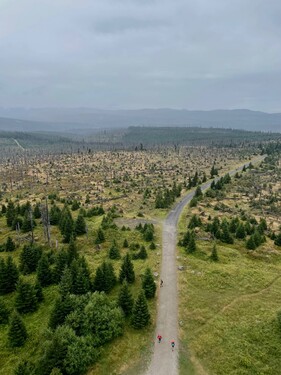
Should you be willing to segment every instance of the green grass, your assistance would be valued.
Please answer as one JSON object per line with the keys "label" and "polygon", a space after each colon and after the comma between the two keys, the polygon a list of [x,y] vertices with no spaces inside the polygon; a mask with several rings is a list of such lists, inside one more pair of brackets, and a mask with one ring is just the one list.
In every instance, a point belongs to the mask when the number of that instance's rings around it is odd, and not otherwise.
{"label": "green grass", "polygon": [[[179,249],[180,263],[186,266],[185,270],[179,273],[179,318],[181,322],[180,335],[182,346],[180,353],[180,360],[181,374],[189,374],[190,362],[188,358],[192,360],[195,370],[195,374],[202,374],[223,375],[227,374],[242,375],[275,375],[280,373],[281,334],[277,326],[276,314],[281,308],[280,298],[281,278],[281,254],[270,254],[266,252],[272,247],[272,243],[269,239],[266,244],[252,255],[248,255],[242,242],[236,241],[235,245],[217,245],[220,261],[216,263],[212,262],[208,259],[213,245],[207,241],[198,241],[198,251],[193,255],[186,255],[183,249]],[[180,229],[184,229],[185,221],[184,214],[180,223]]]}

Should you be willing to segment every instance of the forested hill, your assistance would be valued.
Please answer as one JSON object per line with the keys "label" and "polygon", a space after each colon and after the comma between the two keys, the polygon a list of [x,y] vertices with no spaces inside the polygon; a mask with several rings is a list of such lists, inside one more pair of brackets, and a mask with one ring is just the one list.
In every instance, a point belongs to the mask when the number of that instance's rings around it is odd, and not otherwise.
{"label": "forested hill", "polygon": [[235,145],[247,142],[260,142],[270,140],[281,140],[281,133],[259,132],[253,132],[242,130],[214,128],[184,127],[129,127],[127,131],[123,134],[122,142],[128,145],[132,144],[137,145],[141,144],[145,147],[155,145],[162,145],[166,144],[175,145],[185,144],[194,145],[208,145],[212,144],[217,145],[226,145],[228,146]]}
{"label": "forested hill", "polygon": [[[281,132],[281,113],[267,113],[242,109],[232,110],[195,111],[168,109],[151,109],[129,110],[102,110],[91,108],[62,108],[6,109],[0,108],[0,129],[5,130],[11,130],[10,125],[15,130],[27,131],[36,130],[46,130],[46,125],[51,130],[59,131],[104,128],[126,128],[130,126],[181,126],[212,127],[242,129],[250,131],[260,131]],[[9,119],[19,119],[9,123]]]}

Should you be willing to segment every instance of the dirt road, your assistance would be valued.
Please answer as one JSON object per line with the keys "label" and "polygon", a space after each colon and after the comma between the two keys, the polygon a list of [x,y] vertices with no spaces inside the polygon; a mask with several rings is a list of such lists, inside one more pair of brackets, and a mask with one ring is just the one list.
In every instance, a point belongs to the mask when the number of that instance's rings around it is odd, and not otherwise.
{"label": "dirt road", "polygon": [[[157,323],[156,327],[154,349],[152,359],[148,369],[145,375],[178,375],[178,351],[179,347],[178,336],[178,306],[177,283],[176,248],[177,235],[176,234],[177,223],[180,215],[183,209],[190,200],[194,197],[194,192],[190,192],[171,210],[163,224],[163,240],[161,274],[161,278],[164,282],[159,291]],[[232,175],[242,170],[243,165],[247,166],[250,163],[246,163],[228,173]],[[201,185],[201,189],[204,190],[210,187],[211,182],[207,182]],[[252,164],[260,161],[266,156],[260,156],[252,160]],[[175,351],[171,350],[171,340],[175,340]],[[162,343],[157,343],[157,337],[159,333],[162,337]]]}

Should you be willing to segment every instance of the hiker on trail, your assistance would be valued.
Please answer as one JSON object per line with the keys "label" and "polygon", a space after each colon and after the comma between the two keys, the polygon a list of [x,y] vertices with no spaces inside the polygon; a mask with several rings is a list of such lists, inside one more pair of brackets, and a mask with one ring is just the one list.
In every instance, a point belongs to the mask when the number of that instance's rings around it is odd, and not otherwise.
{"label": "hiker on trail", "polygon": [[159,333],[157,337],[158,340],[158,343],[161,343],[162,337]]}
{"label": "hiker on trail", "polygon": [[161,279],[160,283],[160,287],[163,287],[163,280]]}
{"label": "hiker on trail", "polygon": [[171,341],[172,352],[173,350],[174,352],[175,342],[176,341]]}

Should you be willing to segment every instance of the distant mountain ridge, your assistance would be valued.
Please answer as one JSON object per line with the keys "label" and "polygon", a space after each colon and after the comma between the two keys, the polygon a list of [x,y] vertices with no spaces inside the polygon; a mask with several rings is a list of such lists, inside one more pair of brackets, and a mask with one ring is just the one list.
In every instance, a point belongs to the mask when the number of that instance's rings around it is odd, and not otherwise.
{"label": "distant mountain ridge", "polygon": [[159,109],[117,110],[106,110],[91,108],[32,108],[28,109],[18,108],[0,108],[0,130],[41,131],[66,131],[88,129],[107,128],[126,128],[130,126],[191,126],[225,128],[242,129],[252,131],[275,132],[281,132],[281,113],[268,113],[243,109],[202,111],[170,109],[169,108]]}

